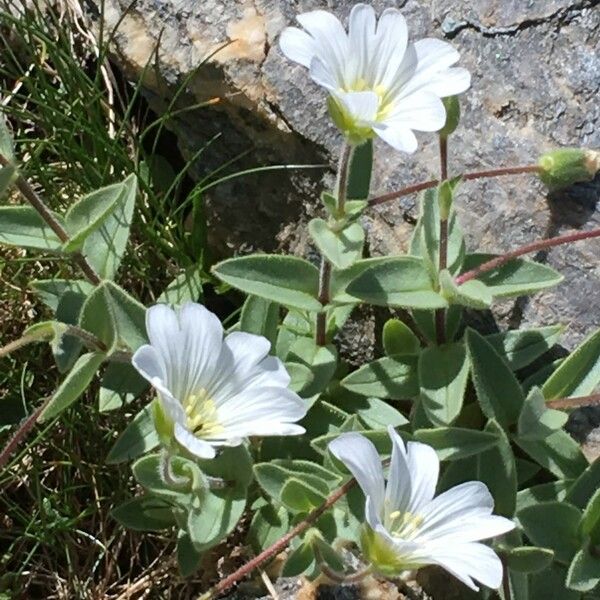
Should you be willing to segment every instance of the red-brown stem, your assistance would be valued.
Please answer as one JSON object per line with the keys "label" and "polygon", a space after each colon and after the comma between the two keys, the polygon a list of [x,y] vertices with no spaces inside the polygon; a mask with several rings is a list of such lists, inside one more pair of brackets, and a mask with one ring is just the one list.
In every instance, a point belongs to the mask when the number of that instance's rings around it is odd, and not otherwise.
{"label": "red-brown stem", "polygon": [[578,241],[600,237],[600,228],[592,230],[573,233],[548,239],[540,240],[527,245],[490,260],[471,270],[464,273],[457,277],[455,281],[457,285],[461,285],[471,280],[475,279],[482,274],[497,268],[513,259],[530,253],[560,245],[571,243]]}
{"label": "red-brown stem", "polygon": [[7,462],[9,458],[36,423],[39,416],[48,404],[52,397],[53,396],[48,396],[38,408],[22,423],[0,454],[0,468],[3,468]]}
{"label": "red-brown stem", "polygon": [[[447,266],[448,227],[448,222],[446,217],[441,215],[440,222],[439,253],[439,272],[445,270]],[[440,169],[441,181],[446,181],[448,178],[448,140],[447,136],[439,135]],[[435,311],[435,317],[436,339],[438,345],[445,344],[445,321],[446,313],[445,309],[441,308]]]}
{"label": "red-brown stem", "polygon": [[563,398],[546,402],[546,406],[553,409],[572,409],[587,406],[595,406],[600,405],[600,394],[594,394],[589,396],[569,398]]}
{"label": "red-brown stem", "polygon": [[[533,173],[539,172],[540,167],[537,165],[527,165],[523,166],[507,167],[498,169],[478,171],[474,172],[466,173],[462,175],[463,180],[473,180],[518,174]],[[435,187],[441,182],[438,180],[432,180],[414,184],[393,192],[369,199],[369,206],[374,206],[395,200],[401,197],[405,196]]]}
{"label": "red-brown stem", "polygon": [[[69,235],[52,213],[41,198],[29,183],[22,175],[18,174],[15,184],[17,188],[24,197],[40,215],[57,236],[61,242],[65,243],[69,241]],[[71,255],[89,281],[94,285],[99,285],[102,280],[84,256],[79,252],[73,252]],[[0,166],[6,166],[11,163],[0,153]]]}
{"label": "red-brown stem", "polygon": [[347,493],[356,483],[356,479],[351,479],[339,488],[328,497],[323,504],[316,508],[302,521],[280,539],[233,573],[221,581],[205,594],[201,596],[201,600],[207,600],[225,592],[237,582],[246,576],[252,571],[266,561],[272,558],[284,550],[294,538],[302,533],[312,525],[327,510]]}

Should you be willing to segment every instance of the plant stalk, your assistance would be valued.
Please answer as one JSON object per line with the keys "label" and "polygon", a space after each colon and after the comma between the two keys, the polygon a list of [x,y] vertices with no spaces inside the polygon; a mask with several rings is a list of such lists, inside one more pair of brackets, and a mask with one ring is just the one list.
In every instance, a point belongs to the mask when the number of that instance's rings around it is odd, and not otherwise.
{"label": "plant stalk", "polygon": [[229,589],[237,582],[243,578],[266,561],[272,558],[283,551],[295,537],[301,534],[313,524],[323,514],[340,499],[356,484],[356,480],[352,478],[329,496],[323,503],[308,514],[306,518],[299,523],[285,535],[254,558],[221,581],[209,591],[202,595],[200,600],[209,600],[223,593]]}
{"label": "plant stalk", "polygon": [[[541,168],[537,165],[523,165],[525,166],[506,167],[498,169],[486,170],[466,173],[462,175],[462,180],[475,180],[510,175],[532,173],[537,173]],[[402,197],[438,186],[441,181],[436,179],[411,185],[396,191],[369,199],[369,206],[374,206],[392,201]]]}
{"label": "plant stalk", "polygon": [[455,279],[456,285],[461,285],[503,265],[513,259],[523,255],[553,247],[578,241],[600,237],[600,228],[593,230],[578,232],[541,240],[525,245],[517,249],[500,256],[494,258],[484,263],[473,269],[462,274]]}
{"label": "plant stalk", "polygon": [[[15,183],[17,188],[24,197],[32,206],[63,243],[67,243],[70,239],[68,234],[46,205],[42,199],[24,177],[19,172]],[[102,280],[84,256],[79,251],[72,253],[73,259],[83,272],[92,285],[99,285]],[[0,166],[7,166],[11,163],[0,153]]]}
{"label": "plant stalk", "polygon": [[588,406],[600,406],[600,394],[594,394],[588,396],[568,398],[564,398],[547,401],[546,406],[553,409],[573,409]]}
{"label": "plant stalk", "polygon": [[[446,215],[440,215],[439,255],[439,273],[447,268],[448,229],[448,221]],[[440,163],[441,181],[446,181],[448,178],[448,137],[440,134],[439,139]],[[443,308],[435,310],[435,317],[436,339],[438,345],[444,344],[446,340],[445,333],[446,310]]]}

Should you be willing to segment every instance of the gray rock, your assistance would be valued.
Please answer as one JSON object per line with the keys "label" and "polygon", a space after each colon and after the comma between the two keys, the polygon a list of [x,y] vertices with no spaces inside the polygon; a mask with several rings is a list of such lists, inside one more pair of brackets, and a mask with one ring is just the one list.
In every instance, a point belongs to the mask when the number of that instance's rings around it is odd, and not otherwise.
{"label": "gray rock", "polygon": [[[123,17],[115,37],[115,55],[122,66],[137,76],[158,54],[158,65],[146,71],[146,91],[154,107],[160,111],[182,84],[186,88],[177,105],[182,106],[219,97],[218,105],[182,114],[168,124],[178,136],[180,149],[188,158],[217,133],[222,135],[194,166],[196,176],[209,172],[221,162],[250,149],[250,154],[237,165],[335,163],[340,140],[327,115],[324,92],[312,83],[304,69],[285,60],[277,46],[278,33],[300,12],[322,6],[345,18],[353,0],[148,0],[107,0],[105,15],[109,31]],[[473,88],[463,96],[463,121],[450,143],[450,170],[455,172],[534,162],[542,151],[569,144],[600,148],[600,8],[597,0],[450,0],[443,2],[408,0],[393,2],[404,10],[413,37],[450,37],[462,55],[461,63],[473,72]],[[318,194],[323,186],[323,170],[267,173],[233,181],[213,189],[208,196],[213,244],[222,254],[251,250],[307,252],[305,223],[318,209]],[[597,208],[600,185],[580,186],[570,194],[550,199],[534,177],[520,176],[464,184],[456,202],[471,249],[504,251],[541,237],[600,226]],[[568,327],[563,343],[571,348],[600,323],[599,240],[558,248],[538,257],[565,274],[564,284],[525,301],[499,303],[494,312],[502,325],[565,323]],[[433,135],[422,135],[419,151],[413,156],[403,155],[377,144],[374,194],[438,175],[437,142]],[[411,227],[403,216],[414,204],[414,197],[373,209],[365,218],[371,254],[405,252]],[[378,11],[391,3],[375,0],[372,4]]]}

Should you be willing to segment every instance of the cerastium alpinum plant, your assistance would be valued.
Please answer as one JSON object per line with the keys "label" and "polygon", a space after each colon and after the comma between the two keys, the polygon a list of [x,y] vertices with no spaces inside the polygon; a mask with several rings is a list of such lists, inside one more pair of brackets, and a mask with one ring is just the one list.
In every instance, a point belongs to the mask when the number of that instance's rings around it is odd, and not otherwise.
{"label": "cerastium alpinum plant", "polygon": [[[1,355],[27,343],[48,340],[65,378],[60,387],[19,426],[0,457],[2,465],[32,427],[73,405],[99,373],[101,407],[116,408],[152,389],[156,396],[119,435],[107,459],[110,464],[132,461],[133,476],[144,491],[113,510],[114,519],[135,530],[170,530],[177,539],[177,558],[182,575],[193,574],[205,553],[238,528],[256,555],[204,593],[204,598],[217,597],[257,568],[285,551],[281,575],[355,582],[369,576],[397,581],[415,578],[422,567],[437,565],[486,598],[494,591],[503,599],[580,598],[597,590],[600,576],[600,461],[588,464],[577,443],[563,430],[568,409],[597,402],[600,377],[600,331],[592,334],[564,360],[535,362],[560,340],[561,325],[485,335],[463,325],[463,309],[488,309],[496,299],[523,296],[561,283],[561,274],[524,256],[538,250],[600,236],[598,229],[536,241],[499,256],[467,250],[453,201],[464,180],[530,173],[556,189],[592,179],[600,169],[600,155],[593,150],[561,149],[542,156],[537,163],[449,176],[447,166],[453,132],[459,125],[459,94],[467,91],[471,80],[452,45],[434,38],[412,42],[400,10],[388,8],[377,19],[373,8],[359,3],[350,13],[347,32],[335,16],[319,10],[297,16],[301,28],[286,28],[279,41],[284,55],[307,68],[312,79],[327,90],[329,111],[343,138],[335,190],[322,193],[323,218],[312,219],[308,231],[322,258],[319,268],[301,257],[263,254],[235,257],[213,266],[215,279],[248,295],[237,323],[224,332],[218,318],[182,291],[180,280],[165,290],[157,305],[147,308],[114,282],[126,247],[138,192],[134,176],[80,198],[63,215],[52,212],[22,174],[7,124],[0,120],[0,191],[18,190],[25,203],[0,207],[0,243],[63,256],[80,270],[80,278],[33,281],[31,287],[56,314],[56,319],[30,325],[21,338],[0,350]],[[372,139],[378,138],[398,152],[417,152],[416,132],[439,132],[441,178],[371,197]],[[419,216],[407,255],[363,258],[365,234],[360,216],[374,206],[422,190]],[[385,355],[352,371],[335,349],[336,336],[355,308],[362,304],[401,309],[405,319],[389,318],[382,331]],[[61,321],[66,308],[75,319]]]}

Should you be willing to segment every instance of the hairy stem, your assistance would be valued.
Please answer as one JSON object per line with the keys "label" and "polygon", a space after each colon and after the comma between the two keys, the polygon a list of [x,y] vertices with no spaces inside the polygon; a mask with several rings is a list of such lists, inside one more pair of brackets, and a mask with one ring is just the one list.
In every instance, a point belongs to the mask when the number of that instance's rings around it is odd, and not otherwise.
{"label": "hairy stem", "polygon": [[[19,172],[16,181],[17,188],[24,197],[40,215],[61,241],[65,243],[69,241],[69,235],[52,213],[45,203],[25,178]],[[79,252],[73,252],[72,256],[87,278],[94,285],[99,285],[102,280],[84,256]],[[0,153],[0,166],[6,166],[11,163]]]}
{"label": "hairy stem", "polygon": [[600,394],[594,394],[589,396],[568,398],[563,398],[547,401],[546,406],[553,409],[572,409],[587,406],[596,406],[600,405]]}
{"label": "hairy stem", "polygon": [[473,269],[462,274],[455,279],[456,285],[461,285],[503,265],[513,259],[523,255],[553,247],[578,241],[600,237],[600,228],[593,230],[578,232],[552,238],[540,240],[523,246],[517,249],[497,257],[486,262]]}
{"label": "hairy stem", "polygon": [[[323,310],[317,314],[315,342],[320,346],[325,346],[327,342],[327,318],[326,307],[330,301],[330,296],[331,274],[332,269],[331,265],[323,255],[321,258],[319,281],[318,300],[323,306]],[[337,206],[340,216],[344,215],[348,181],[349,168],[353,151],[353,147],[349,144],[345,142],[341,152],[338,169],[336,186],[337,202]]]}
{"label": "hairy stem", "polygon": [[[466,173],[462,175],[462,180],[473,180],[518,174],[533,173],[539,172],[540,168],[538,165],[526,165],[524,166],[506,167],[498,169],[486,170]],[[432,180],[414,184],[393,192],[369,199],[369,206],[373,206],[389,202],[408,195],[432,188],[436,187],[441,182],[438,180]]]}
{"label": "hairy stem", "polygon": [[0,358],[4,357],[24,346],[34,342],[41,341],[38,336],[30,335],[25,335],[20,338],[11,342],[0,348]]}
{"label": "hairy stem", "polygon": [[[439,256],[439,273],[447,268],[448,227],[448,223],[447,216],[440,214]],[[440,165],[441,181],[446,181],[448,178],[448,140],[447,136],[439,135]],[[435,311],[435,317],[436,339],[438,345],[445,344],[445,324],[446,312],[444,308],[440,308]]]}
{"label": "hairy stem", "polygon": [[299,523],[285,535],[254,558],[221,581],[205,594],[201,596],[201,600],[208,600],[215,597],[231,588],[237,582],[246,576],[255,569],[268,560],[274,557],[285,549],[294,538],[302,533],[318,520],[319,517],[323,514],[340,499],[356,484],[356,480],[352,478],[328,497],[321,505],[310,512],[304,520]]}

